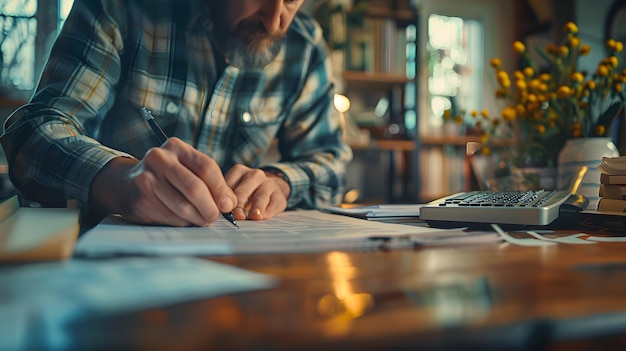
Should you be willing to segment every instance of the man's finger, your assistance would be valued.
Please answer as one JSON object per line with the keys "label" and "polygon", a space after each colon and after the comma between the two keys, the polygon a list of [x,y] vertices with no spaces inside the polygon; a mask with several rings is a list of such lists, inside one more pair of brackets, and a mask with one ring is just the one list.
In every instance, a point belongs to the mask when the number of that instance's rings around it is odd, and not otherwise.
{"label": "man's finger", "polygon": [[257,189],[263,184],[266,179],[265,173],[258,169],[254,169],[241,165],[236,165],[226,174],[225,178],[227,183],[233,190],[237,199],[237,203],[236,207],[240,207],[244,209],[248,209],[250,208],[249,204],[250,198]]}
{"label": "man's finger", "polygon": [[[155,194],[158,200],[170,211],[177,217],[194,225],[199,226],[205,226],[213,222],[217,219],[219,212],[214,204],[208,204],[208,207],[212,207],[213,211],[207,211],[207,204],[200,205],[193,201],[190,201],[188,197],[181,194],[178,190],[181,187],[174,185],[165,184],[155,190]],[[202,209],[204,213],[200,212]]]}
{"label": "man's finger", "polygon": [[[219,212],[227,212],[232,211],[236,203],[236,197],[231,188],[227,185],[222,172],[219,166],[214,160],[187,144],[176,138],[170,138],[164,147],[174,149],[180,163],[200,179],[207,187],[213,201],[212,202],[217,205]],[[200,196],[196,194],[187,194],[186,192],[185,196],[190,195],[196,202]],[[197,185],[193,185],[191,191],[197,187]]]}

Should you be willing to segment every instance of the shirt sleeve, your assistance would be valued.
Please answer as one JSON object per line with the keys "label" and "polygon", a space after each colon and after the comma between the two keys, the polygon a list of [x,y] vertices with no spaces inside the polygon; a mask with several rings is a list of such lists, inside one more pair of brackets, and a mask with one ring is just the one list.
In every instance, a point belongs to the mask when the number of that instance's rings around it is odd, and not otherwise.
{"label": "shirt sleeve", "polygon": [[36,92],[30,102],[13,113],[7,120],[0,140],[7,156],[11,181],[27,200],[38,202],[46,206],[64,206],[67,199],[76,199],[83,208],[87,206],[90,186],[95,176],[107,162],[116,157],[133,157],[127,154],[105,147],[95,139],[99,122],[110,108],[115,98],[114,88],[120,78],[121,58],[123,44],[120,28],[125,11],[116,1],[98,0],[77,0],[52,50]]}
{"label": "shirt sleeve", "polygon": [[286,121],[278,137],[278,147],[283,161],[267,165],[265,169],[281,172],[289,182],[291,190],[287,208],[315,208],[323,206],[336,205],[341,202],[346,183],[346,166],[353,156],[351,148],[344,141],[342,124],[338,112],[333,108],[334,86],[332,79],[330,60],[326,46],[321,35],[321,31],[317,31],[315,46],[312,52],[310,64],[304,71],[305,81],[302,91],[295,103],[290,117]]}

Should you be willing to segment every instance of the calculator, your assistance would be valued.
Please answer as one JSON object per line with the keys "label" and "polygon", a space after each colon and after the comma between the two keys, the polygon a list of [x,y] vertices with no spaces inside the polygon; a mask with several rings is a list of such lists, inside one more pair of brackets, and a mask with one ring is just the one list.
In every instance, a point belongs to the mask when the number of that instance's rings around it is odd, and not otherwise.
{"label": "calculator", "polygon": [[558,219],[565,206],[569,210],[573,209],[579,211],[586,207],[588,200],[578,195],[572,195],[569,191],[559,190],[540,190],[514,191],[493,191],[483,190],[463,192],[441,198],[428,203],[420,208],[420,218],[432,223],[445,222],[483,223],[490,224],[540,225],[547,225]]}

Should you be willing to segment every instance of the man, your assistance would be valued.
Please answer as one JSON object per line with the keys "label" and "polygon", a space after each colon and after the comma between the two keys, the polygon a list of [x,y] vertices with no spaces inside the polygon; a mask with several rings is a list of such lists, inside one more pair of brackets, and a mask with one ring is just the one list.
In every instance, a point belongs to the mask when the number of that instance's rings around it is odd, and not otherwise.
{"label": "man", "polygon": [[[266,220],[289,207],[313,208],[339,202],[345,180],[345,166],[353,154],[342,140],[341,122],[331,108],[333,84],[329,79],[329,62],[319,27],[307,16],[299,12],[301,0],[77,0],[53,48],[36,92],[29,104],[22,107],[7,120],[1,140],[8,159],[11,180],[27,199],[49,206],[63,204],[69,199],[76,199],[85,213],[102,215],[116,213],[133,222],[166,224],[176,226],[209,225],[222,213],[232,211],[236,219]],[[169,138],[161,147],[139,110],[144,107],[151,111]],[[275,138],[281,155],[280,162],[260,165]]]}

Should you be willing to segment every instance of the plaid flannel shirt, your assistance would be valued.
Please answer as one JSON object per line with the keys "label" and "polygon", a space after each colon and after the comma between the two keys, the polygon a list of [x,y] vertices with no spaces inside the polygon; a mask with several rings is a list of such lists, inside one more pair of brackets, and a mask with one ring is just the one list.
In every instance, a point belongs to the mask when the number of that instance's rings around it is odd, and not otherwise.
{"label": "plaid flannel shirt", "polygon": [[[141,107],[148,107],[169,136],[177,136],[213,158],[220,164],[224,173],[237,163],[279,172],[287,178],[291,188],[288,207],[313,208],[340,202],[345,181],[345,167],[353,154],[342,138],[341,120],[332,107],[333,84],[330,78],[329,58],[320,28],[309,16],[299,13],[291,24],[278,57],[262,70],[244,71],[230,65],[220,70],[216,59],[209,8],[203,0],[77,0],[52,50],[36,92],[30,102],[16,111],[7,121],[1,141],[6,153],[12,182],[26,198],[47,205],[64,205],[67,199],[76,199],[83,208],[87,207],[90,186],[97,173],[114,157],[141,157],[158,143],[139,111]],[[262,163],[275,139],[281,160],[267,164]]]}

